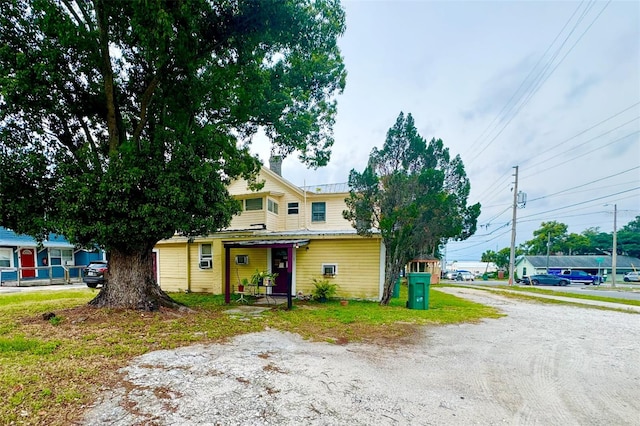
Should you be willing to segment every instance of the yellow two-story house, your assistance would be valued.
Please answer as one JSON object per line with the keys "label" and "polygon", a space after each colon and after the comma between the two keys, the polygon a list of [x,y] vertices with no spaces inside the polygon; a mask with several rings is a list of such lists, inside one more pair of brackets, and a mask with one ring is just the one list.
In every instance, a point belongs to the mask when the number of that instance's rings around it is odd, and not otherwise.
{"label": "yellow two-story house", "polygon": [[278,274],[268,291],[274,295],[310,295],[314,285],[313,279],[325,279],[338,285],[338,297],[377,300],[381,298],[384,279],[384,246],[379,235],[368,237],[359,236],[349,222],[341,215],[346,206],[344,201],[348,194],[348,184],[323,185],[311,187],[297,187],[283,178],[274,166],[275,172],[263,166],[257,180],[265,183],[259,192],[250,191],[247,180],[238,180],[230,185],[229,192],[242,202],[242,212],[234,217],[228,229],[214,234],[189,240],[183,236],[161,241],[156,245],[158,277],[159,286],[166,291],[186,291],[225,294],[227,302],[244,278],[249,279],[257,270]]}

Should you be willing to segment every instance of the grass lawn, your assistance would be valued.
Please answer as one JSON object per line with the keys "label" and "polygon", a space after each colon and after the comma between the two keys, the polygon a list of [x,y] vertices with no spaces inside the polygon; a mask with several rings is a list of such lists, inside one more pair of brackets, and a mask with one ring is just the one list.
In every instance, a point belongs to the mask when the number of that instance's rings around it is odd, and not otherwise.
{"label": "grass lawn", "polygon": [[[502,316],[496,309],[430,290],[430,310],[411,310],[406,308],[407,288],[402,285],[400,299],[393,299],[391,306],[382,307],[373,302],[351,301],[345,307],[335,300],[324,303],[294,301],[294,309],[287,311],[280,307],[271,309],[256,317],[229,315],[223,297],[200,294],[170,294],[174,299],[189,307],[190,311],[163,310],[150,313],[89,308],[86,303],[97,294],[95,290],[44,291],[0,295],[0,424],[49,425],[68,425],[79,419],[88,404],[92,403],[100,391],[110,388],[119,378],[117,370],[127,364],[131,358],[150,351],[201,343],[222,342],[238,334],[260,331],[266,327],[297,333],[308,339],[343,344],[353,341],[390,345],[411,344],[419,326],[471,322]],[[55,317],[47,318],[46,313],[55,313]]]}

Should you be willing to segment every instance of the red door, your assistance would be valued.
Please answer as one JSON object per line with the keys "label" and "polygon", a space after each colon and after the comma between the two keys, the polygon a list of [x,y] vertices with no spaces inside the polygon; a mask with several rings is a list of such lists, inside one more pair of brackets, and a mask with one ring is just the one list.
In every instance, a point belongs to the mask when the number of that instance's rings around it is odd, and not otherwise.
{"label": "red door", "polygon": [[[19,255],[20,253],[20,266],[23,268],[30,268],[35,267],[35,253],[33,249],[21,249]],[[36,269],[22,269],[21,276],[23,278],[31,278],[35,277],[36,273]]]}

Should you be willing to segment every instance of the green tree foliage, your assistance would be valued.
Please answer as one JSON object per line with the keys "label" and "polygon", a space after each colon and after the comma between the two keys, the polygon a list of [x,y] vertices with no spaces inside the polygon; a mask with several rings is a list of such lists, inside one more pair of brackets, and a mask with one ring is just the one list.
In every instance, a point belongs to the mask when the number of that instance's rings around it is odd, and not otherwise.
{"label": "green tree foliage", "polygon": [[227,1],[207,0],[130,0],[126,1],[42,0],[11,0],[0,2],[0,218],[2,226],[40,237],[51,231],[61,233],[77,244],[98,244],[110,252],[110,281],[92,303],[101,306],[154,309],[159,305],[173,305],[153,280],[150,257],[155,242],[178,233],[188,236],[204,235],[226,227],[240,206],[225,190],[230,181],[241,176],[251,179],[259,169],[259,161],[248,152],[249,140],[261,127],[271,139],[274,153],[284,156],[296,153],[302,161],[313,167],[325,165],[329,158],[336,105],[335,96],[343,90],[346,74],[336,39],[345,31],[344,14],[338,0]]}
{"label": "green tree foliage", "polygon": [[542,222],[540,229],[534,231],[533,234],[534,238],[524,243],[524,247],[526,247],[526,252],[531,255],[542,255],[547,253],[547,246],[550,238],[551,244],[549,248],[551,253],[563,252],[564,242],[566,238],[568,226],[567,225],[554,221],[549,222]]}
{"label": "green tree foliage", "polygon": [[[510,258],[510,248],[504,248],[496,252],[489,250],[482,254],[481,261],[484,262],[490,262],[494,263],[500,269],[508,269]],[[516,248],[516,256],[521,255],[523,250]]]}
{"label": "green tree foliage", "polygon": [[617,243],[620,253],[635,257],[640,258],[640,216],[636,216],[636,218],[621,228],[617,235]]}
{"label": "green tree foliage", "polygon": [[[592,255],[605,254],[610,255],[613,251],[613,233],[600,232],[599,228],[587,228],[581,234],[567,233],[568,225],[553,221],[542,223],[540,229],[533,232],[534,238],[524,243],[518,248],[517,253],[533,255],[546,255],[546,246],[549,234],[551,237],[551,243],[550,251],[552,255],[558,253],[570,255]],[[617,231],[617,253],[634,257],[640,257],[640,216],[639,216]],[[498,255],[489,249],[483,256],[488,258]],[[508,248],[504,249],[508,252]]]}
{"label": "green tree foliage", "polygon": [[368,165],[362,173],[352,170],[349,177],[350,194],[346,201],[348,209],[343,212],[344,217],[352,222],[359,235],[371,235],[376,231],[380,232],[386,248],[386,265],[385,286],[381,303],[387,305],[402,268],[414,257],[420,255],[435,255],[442,240],[450,238],[461,240],[468,238],[475,232],[477,219],[480,213],[480,205],[467,206],[470,184],[465,172],[463,163],[459,156],[451,158],[441,139],[433,139],[427,143],[418,133],[411,115],[400,114],[393,127],[389,129],[383,148],[379,150],[374,148],[370,156]]}

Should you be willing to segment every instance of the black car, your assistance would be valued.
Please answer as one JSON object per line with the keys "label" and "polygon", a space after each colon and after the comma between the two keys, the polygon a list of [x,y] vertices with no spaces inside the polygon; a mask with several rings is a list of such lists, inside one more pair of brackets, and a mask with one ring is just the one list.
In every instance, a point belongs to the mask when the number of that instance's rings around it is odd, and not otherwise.
{"label": "black car", "polygon": [[558,286],[566,286],[570,284],[569,280],[561,276],[548,274],[540,274],[529,276],[529,278],[531,285],[537,285],[544,284]]}
{"label": "black car", "polygon": [[108,261],[92,261],[83,271],[83,279],[87,286],[91,288],[95,288],[99,285],[103,285],[106,279],[106,275],[108,271]]}

